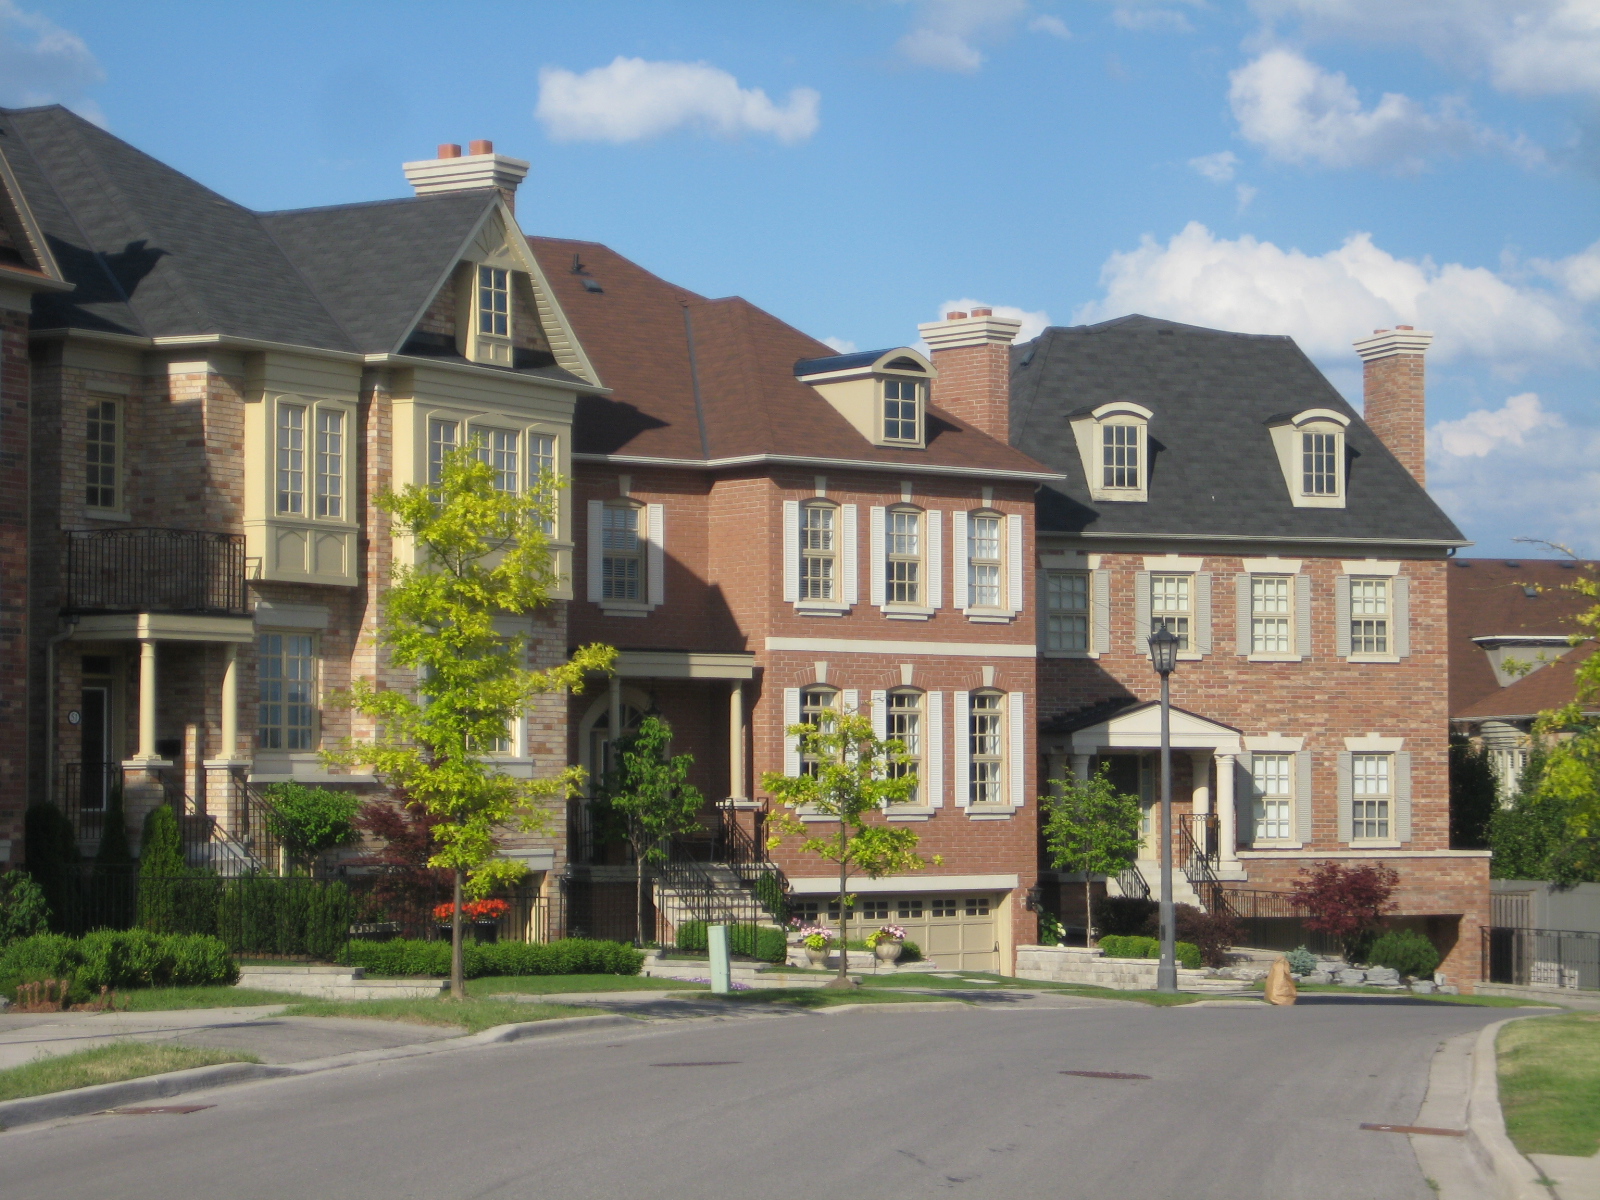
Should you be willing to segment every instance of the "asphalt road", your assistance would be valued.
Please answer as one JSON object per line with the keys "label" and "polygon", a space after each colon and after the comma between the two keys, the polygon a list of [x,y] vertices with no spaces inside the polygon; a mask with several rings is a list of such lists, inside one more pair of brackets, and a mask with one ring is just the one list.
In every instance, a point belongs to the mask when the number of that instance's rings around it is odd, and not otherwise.
{"label": "asphalt road", "polygon": [[[945,1012],[871,1012],[677,1023],[468,1050],[225,1089],[181,1100],[216,1107],[184,1116],[98,1116],[0,1134],[0,1195],[9,1200],[103,1195],[125,1200],[560,1198],[907,1198],[946,1193],[982,1198],[1316,1200],[1429,1200],[1433,1197],[1404,1136],[1359,1131],[1360,1122],[1413,1123],[1424,1093],[1431,1055],[1442,1040],[1507,1016],[1502,1010],[1312,995],[1290,1010],[1262,1006],[1155,1009],[1122,1002],[1080,1005],[1045,999]],[[1149,1075],[1149,1080],[1088,1078],[1061,1073],[1088,1070]]]}

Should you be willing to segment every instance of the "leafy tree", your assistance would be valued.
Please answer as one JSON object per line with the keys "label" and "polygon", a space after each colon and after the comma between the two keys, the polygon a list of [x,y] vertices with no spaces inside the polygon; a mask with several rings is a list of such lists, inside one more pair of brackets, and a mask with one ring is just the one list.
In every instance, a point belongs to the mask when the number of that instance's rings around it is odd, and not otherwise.
{"label": "leafy tree", "polygon": [[1562,885],[1600,881],[1600,861],[1595,840],[1574,838],[1570,830],[1576,804],[1570,799],[1548,793],[1542,786],[1546,760],[1546,752],[1536,744],[1522,775],[1518,790],[1508,807],[1498,808],[1491,819],[1489,841],[1492,850],[1491,873],[1494,878],[1543,880]]}
{"label": "leafy tree", "polygon": [[448,870],[428,865],[439,848],[432,829],[442,820],[414,801],[398,804],[376,799],[363,805],[355,820],[356,828],[379,841],[378,849],[363,861],[380,869],[370,895],[376,909],[369,916],[374,919],[387,919],[393,908],[421,911],[433,907],[439,894],[451,885],[452,873]]}
{"label": "leafy tree", "polygon": [[539,693],[581,689],[586,675],[610,670],[616,650],[596,644],[579,649],[568,661],[543,672],[527,670],[527,639],[498,632],[496,616],[531,612],[547,604],[555,576],[544,526],[555,516],[557,481],[549,477],[522,493],[498,491],[496,472],[468,446],[444,455],[439,485],[381,492],[374,502],[392,517],[398,543],[415,548],[415,564],[398,564],[385,594],[378,637],[395,667],[418,673],[416,691],[380,690],[369,680],[357,680],[345,701],[376,724],[374,736],[326,753],[328,761],[367,765],[389,785],[440,819],[431,831],[438,844],[428,864],[453,872],[452,995],[463,998],[462,894],[480,898],[525,876],[526,866],[499,855],[501,832],[508,827],[531,833],[547,825],[549,805],[572,795],[582,778],[581,768],[569,768],[553,778],[522,779],[501,771],[485,753]]}
{"label": "leafy tree", "polygon": [[1497,781],[1486,747],[1475,745],[1463,735],[1451,734],[1449,746],[1449,801],[1451,847],[1458,849],[1483,849],[1489,846],[1489,828],[1499,803]]}
{"label": "leafy tree", "polygon": [[1385,915],[1395,907],[1390,898],[1399,881],[1399,875],[1391,868],[1372,865],[1345,868],[1334,862],[1323,862],[1312,868],[1300,868],[1300,878],[1291,891],[1292,899],[1311,914],[1304,919],[1305,928],[1340,939],[1347,961],[1354,962],[1362,959]]}
{"label": "leafy tree", "polygon": [[183,877],[188,874],[177,816],[170,805],[162,804],[150,810],[143,823],[139,869],[138,923],[141,928],[160,933],[176,932],[178,928],[178,909]]}
{"label": "leafy tree", "polygon": [[60,933],[74,931],[79,909],[76,873],[80,855],[72,822],[57,806],[47,802],[30,806],[24,814],[26,869],[44,893],[51,916],[53,931]]}
{"label": "leafy tree", "polygon": [[269,805],[265,820],[269,832],[280,841],[292,862],[308,865],[319,853],[351,843],[356,834],[355,819],[361,805],[359,798],[349,792],[286,781],[269,785],[264,791]]}
{"label": "leafy tree", "polygon": [[48,932],[50,911],[43,890],[29,874],[19,870],[11,870],[0,875],[0,947],[21,939]]}
{"label": "leafy tree", "polygon": [[1084,872],[1086,944],[1094,944],[1091,910],[1091,874],[1118,875],[1136,861],[1140,844],[1141,811],[1138,797],[1118,791],[1109,777],[1110,763],[1103,763],[1099,772],[1088,780],[1051,781],[1059,788],[1060,794],[1041,797],[1041,804],[1046,814],[1042,834],[1055,868]]}
{"label": "leafy tree", "polygon": [[633,850],[636,864],[636,940],[642,946],[646,940],[643,902],[647,862],[661,862],[667,857],[662,842],[673,835],[697,828],[705,800],[697,789],[685,782],[694,757],[687,754],[668,757],[672,731],[670,725],[658,716],[647,715],[636,730],[618,744],[617,764],[604,786],[601,809],[615,819]]}
{"label": "leafy tree", "polygon": [[[761,783],[783,805],[837,822],[837,832],[807,836],[799,848],[838,866],[839,968],[837,977],[827,986],[848,988],[846,927],[852,898],[847,889],[852,873],[863,873],[872,878],[922,868],[928,863],[916,851],[919,839],[911,829],[869,821],[875,813],[911,799],[918,781],[913,774],[896,774],[893,768],[905,758],[903,742],[876,738],[870,720],[853,712],[827,716],[820,725],[800,724],[789,726],[786,733],[799,739],[800,752],[816,769],[797,776],[765,771]],[[807,828],[792,814],[777,814],[769,824],[774,830],[773,844],[786,835],[802,835]],[[942,858],[933,855],[932,864],[942,866]]]}

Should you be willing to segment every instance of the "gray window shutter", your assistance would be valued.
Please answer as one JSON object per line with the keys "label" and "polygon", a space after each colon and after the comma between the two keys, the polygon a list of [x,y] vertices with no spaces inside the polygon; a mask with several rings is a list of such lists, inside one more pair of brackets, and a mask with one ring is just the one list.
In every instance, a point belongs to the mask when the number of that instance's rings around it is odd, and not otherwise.
{"label": "gray window shutter", "polygon": [[1312,752],[1302,750],[1296,754],[1296,770],[1294,803],[1295,807],[1296,839],[1304,845],[1312,841]]}
{"label": "gray window shutter", "polygon": [[[1248,846],[1254,844],[1255,830],[1253,756],[1249,751],[1235,756],[1234,776],[1235,840],[1240,845]],[[1224,852],[1230,848],[1223,847]]]}
{"label": "gray window shutter", "polygon": [[1353,770],[1352,753],[1345,751],[1338,753],[1337,768],[1337,805],[1338,839],[1340,843],[1349,844],[1353,838]]}
{"label": "gray window shutter", "polygon": [[654,606],[663,604],[665,599],[664,576],[664,505],[649,503],[646,507],[648,522],[648,534],[649,540],[647,549],[648,589],[649,603]]}
{"label": "gray window shutter", "polygon": [[1335,582],[1336,652],[1339,658],[1348,658],[1351,653],[1351,584],[1349,576],[1340,575]]}
{"label": "gray window shutter", "polygon": [[1397,657],[1408,657],[1411,653],[1410,642],[1409,579],[1401,574],[1392,580],[1393,644]]}
{"label": "gray window shutter", "polygon": [[799,742],[797,737],[786,732],[789,727],[799,723],[801,707],[801,692],[799,688],[786,688],[783,692],[784,748],[784,775],[791,777],[798,777],[800,773],[800,761]]}
{"label": "gray window shutter", "polygon": [[879,506],[869,508],[870,604],[881,608],[885,605],[886,583],[885,556],[886,552],[885,509]]}
{"label": "gray window shutter", "polygon": [[1402,751],[1394,754],[1395,835],[1397,840],[1403,843],[1411,841],[1412,835],[1411,753]]}
{"label": "gray window shutter", "polygon": [[1151,573],[1142,571],[1135,574],[1135,614],[1133,635],[1135,652],[1148,655],[1149,651],[1148,639],[1151,634]]}
{"label": "gray window shutter", "polygon": [[930,510],[925,513],[926,529],[924,562],[926,567],[926,582],[925,605],[936,610],[943,607],[943,550],[942,511]]}
{"label": "gray window shutter", "polygon": [[793,603],[799,600],[799,528],[800,506],[798,501],[784,501],[782,511],[782,546],[783,558],[782,575],[783,597],[785,602]]}
{"label": "gray window shutter", "polygon": [[1295,577],[1295,619],[1296,653],[1304,659],[1312,655],[1311,617],[1311,580],[1308,575],[1300,574]]}
{"label": "gray window shutter", "polygon": [[847,689],[842,692],[841,701],[843,712],[854,714],[858,714],[860,709],[860,692],[856,689]]}
{"label": "gray window shutter", "polygon": [[942,807],[944,791],[944,692],[930,692],[926,694],[925,746],[923,760],[923,768],[925,777],[923,794],[924,804],[929,807]]}
{"label": "gray window shutter", "polygon": [[591,602],[601,603],[603,591],[602,567],[603,547],[603,518],[604,502],[599,500],[589,500],[588,505],[587,571],[588,583],[588,597]]}
{"label": "gray window shutter", "polygon": [[1195,598],[1195,631],[1192,643],[1195,649],[1202,655],[1209,655],[1212,651],[1212,574],[1208,572],[1199,572],[1194,576]]}
{"label": "gray window shutter", "polygon": [[858,582],[857,507],[854,503],[841,506],[840,555],[841,602],[849,607],[859,603]]}
{"label": "gray window shutter", "polygon": [[1251,577],[1247,574],[1238,574],[1236,578],[1236,653],[1240,656],[1247,656],[1251,653],[1252,643],[1251,602]]}
{"label": "gray window shutter", "polygon": [[1093,651],[1102,653],[1110,651],[1110,570],[1097,568],[1092,574],[1093,589],[1091,603],[1092,642],[1089,648]]}

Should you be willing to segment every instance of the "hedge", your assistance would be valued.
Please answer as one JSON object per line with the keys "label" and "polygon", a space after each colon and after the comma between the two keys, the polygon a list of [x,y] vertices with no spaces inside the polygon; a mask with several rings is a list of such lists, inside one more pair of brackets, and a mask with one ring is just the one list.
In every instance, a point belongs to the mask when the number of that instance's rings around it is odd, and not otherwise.
{"label": "hedge", "polygon": [[[729,924],[729,948],[731,953],[771,963],[784,963],[787,958],[787,936],[782,929],[746,924]],[[676,948],[687,951],[708,951],[707,923],[693,920],[681,923],[676,929]]]}
{"label": "hedge", "polygon": [[[1145,959],[1155,959],[1160,957],[1160,939],[1138,935],[1107,935],[1098,939],[1098,944],[1106,957]],[[1175,956],[1179,966],[1191,970],[1198,970],[1202,964],[1200,948],[1191,942],[1175,942]]]}
{"label": "hedge", "polygon": [[15,1000],[17,985],[47,979],[72,979],[70,999],[81,1003],[104,986],[116,989],[169,986],[225,985],[237,982],[238,969],[222,940],[206,935],[162,935],[140,930],[123,931],[98,931],[77,939],[48,933],[16,941],[0,953],[0,994]]}
{"label": "hedge", "polygon": [[[482,944],[466,943],[463,947],[465,977],[494,976],[590,974],[638,975],[643,963],[643,954],[625,943],[573,938],[544,943],[502,942]],[[338,962],[363,967],[374,975],[410,976],[415,975],[446,976],[450,971],[451,945],[446,941],[399,939],[386,942],[351,940],[339,954]]]}

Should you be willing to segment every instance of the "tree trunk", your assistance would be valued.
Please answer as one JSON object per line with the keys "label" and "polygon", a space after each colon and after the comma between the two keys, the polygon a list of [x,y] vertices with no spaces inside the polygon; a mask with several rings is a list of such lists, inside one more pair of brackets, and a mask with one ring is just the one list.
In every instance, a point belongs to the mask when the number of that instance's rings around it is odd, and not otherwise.
{"label": "tree trunk", "polygon": [[839,964],[837,977],[827,985],[832,988],[849,988],[853,986],[848,976],[847,913],[847,884],[848,878],[847,855],[847,828],[841,820],[839,874]]}
{"label": "tree trunk", "polygon": [[643,910],[643,902],[646,852],[641,849],[639,840],[635,840],[634,847],[636,862],[636,946],[643,947],[646,943]]}
{"label": "tree trunk", "polygon": [[450,983],[452,998],[458,1000],[465,999],[464,986],[462,900],[463,872],[458,867],[454,873],[452,928],[451,974]]}
{"label": "tree trunk", "polygon": [[1092,885],[1089,873],[1085,871],[1085,948],[1093,946],[1094,941],[1094,932],[1092,922]]}

